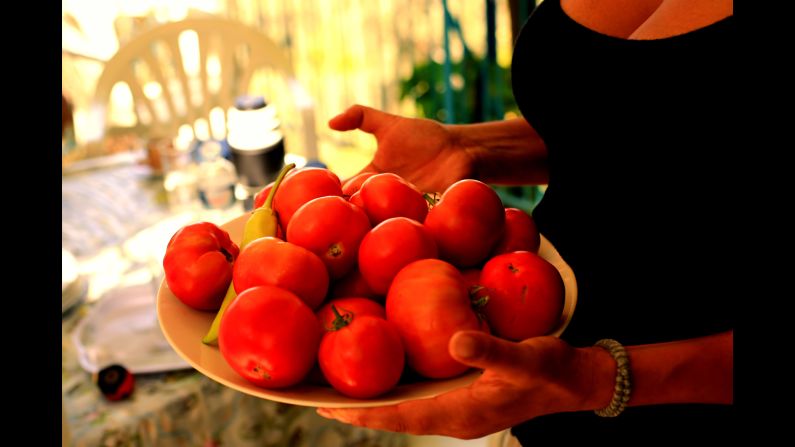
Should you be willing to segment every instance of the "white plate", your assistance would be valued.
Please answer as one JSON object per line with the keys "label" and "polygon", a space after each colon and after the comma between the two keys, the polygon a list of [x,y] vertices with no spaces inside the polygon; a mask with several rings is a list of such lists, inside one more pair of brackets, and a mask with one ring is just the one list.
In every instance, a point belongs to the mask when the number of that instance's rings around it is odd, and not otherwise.
{"label": "white plate", "polygon": [[[163,280],[158,293],[157,308],[159,320],[164,334],[176,351],[196,369],[213,380],[239,391],[261,398],[290,404],[314,407],[339,408],[368,407],[394,404],[405,401],[432,397],[468,385],[480,375],[480,371],[471,371],[461,376],[446,380],[432,380],[400,385],[388,393],[373,399],[363,400],[343,396],[330,387],[306,384],[278,390],[260,388],[245,380],[229,367],[217,347],[207,346],[201,340],[208,330],[216,313],[193,310],[177,299]],[[564,282],[565,290],[564,310],[558,328],[550,335],[559,336],[570,322],[576,305],[577,289],[573,272],[543,235],[539,255],[551,262],[560,272]],[[248,213],[222,226],[236,243],[240,242]]]}
{"label": "white plate", "polygon": [[85,318],[77,326],[71,335],[78,352],[78,359],[82,368],[92,374],[111,364],[120,364],[133,373],[151,373],[191,368],[189,364],[176,353],[163,336],[156,319],[155,302],[152,285],[147,283],[110,291],[102,298]]}

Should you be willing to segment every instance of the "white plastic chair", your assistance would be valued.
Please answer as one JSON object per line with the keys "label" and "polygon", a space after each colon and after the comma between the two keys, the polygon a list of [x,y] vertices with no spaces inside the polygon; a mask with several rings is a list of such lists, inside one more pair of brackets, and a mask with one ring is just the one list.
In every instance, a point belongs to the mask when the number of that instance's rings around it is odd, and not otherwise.
{"label": "white plastic chair", "polygon": [[[308,159],[316,158],[317,150],[313,101],[297,80],[286,52],[258,30],[232,20],[217,18],[196,18],[161,25],[136,36],[122,47],[106,65],[95,90],[94,103],[103,113],[107,110],[112,90],[119,82],[127,85],[132,96],[136,123],[125,128],[137,134],[153,137],[175,137],[181,126],[188,124],[196,131],[197,120],[204,119],[209,124],[212,109],[221,108],[225,125],[227,110],[234,105],[234,99],[241,94],[264,94],[267,101],[277,106],[284,127],[296,126],[303,135],[304,154]],[[265,70],[271,93],[249,91],[252,78],[256,70]]]}

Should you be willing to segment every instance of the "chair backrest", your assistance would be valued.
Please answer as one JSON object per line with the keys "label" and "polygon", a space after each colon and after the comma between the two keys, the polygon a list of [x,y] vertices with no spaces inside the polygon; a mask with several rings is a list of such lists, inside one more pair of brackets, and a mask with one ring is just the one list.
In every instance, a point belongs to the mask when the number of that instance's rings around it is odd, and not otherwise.
{"label": "chair backrest", "polygon": [[95,105],[107,108],[113,87],[120,82],[127,84],[132,98],[137,124],[127,128],[139,133],[144,132],[152,136],[176,136],[179,128],[188,123],[192,128],[199,119],[209,120],[212,109],[221,108],[225,125],[227,110],[233,105],[236,95],[261,92],[248,92],[253,73],[259,69],[273,70],[284,83],[280,93],[289,93],[292,97],[292,106],[301,110],[295,114],[304,127],[313,126],[310,133],[314,134],[313,103],[296,79],[286,53],[260,31],[238,22],[220,18],[196,18],[161,25],[136,36],[122,47],[106,65],[98,81],[94,97]]}

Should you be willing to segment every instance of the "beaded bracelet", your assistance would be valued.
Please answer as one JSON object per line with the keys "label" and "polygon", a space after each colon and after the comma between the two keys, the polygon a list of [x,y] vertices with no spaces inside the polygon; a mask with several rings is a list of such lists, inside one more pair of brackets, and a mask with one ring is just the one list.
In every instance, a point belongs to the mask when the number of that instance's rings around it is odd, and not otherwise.
{"label": "beaded bracelet", "polygon": [[615,340],[611,339],[601,339],[593,346],[598,346],[607,350],[615,360],[617,364],[616,383],[613,396],[608,406],[602,409],[595,410],[596,415],[603,417],[614,417],[623,412],[630,398],[631,388],[628,354],[623,346]]}

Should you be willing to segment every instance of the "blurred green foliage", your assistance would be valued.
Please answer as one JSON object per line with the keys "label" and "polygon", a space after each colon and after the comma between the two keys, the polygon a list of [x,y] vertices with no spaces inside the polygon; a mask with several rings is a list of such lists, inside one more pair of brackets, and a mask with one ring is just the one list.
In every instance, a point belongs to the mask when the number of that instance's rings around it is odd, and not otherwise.
{"label": "blurred green foliage", "polygon": [[[455,110],[455,122],[460,123],[471,123],[480,122],[493,118],[487,116],[487,101],[499,101],[502,111],[520,114],[511,91],[511,70],[498,65],[488,66],[483,59],[478,57],[470,51],[464,51],[464,56],[459,62],[451,62],[452,73],[450,82],[453,92],[453,106]],[[400,99],[413,98],[420,116],[445,122],[448,112],[445,108],[444,97],[445,85],[443,64],[429,59],[414,66],[411,77],[400,80]]]}

